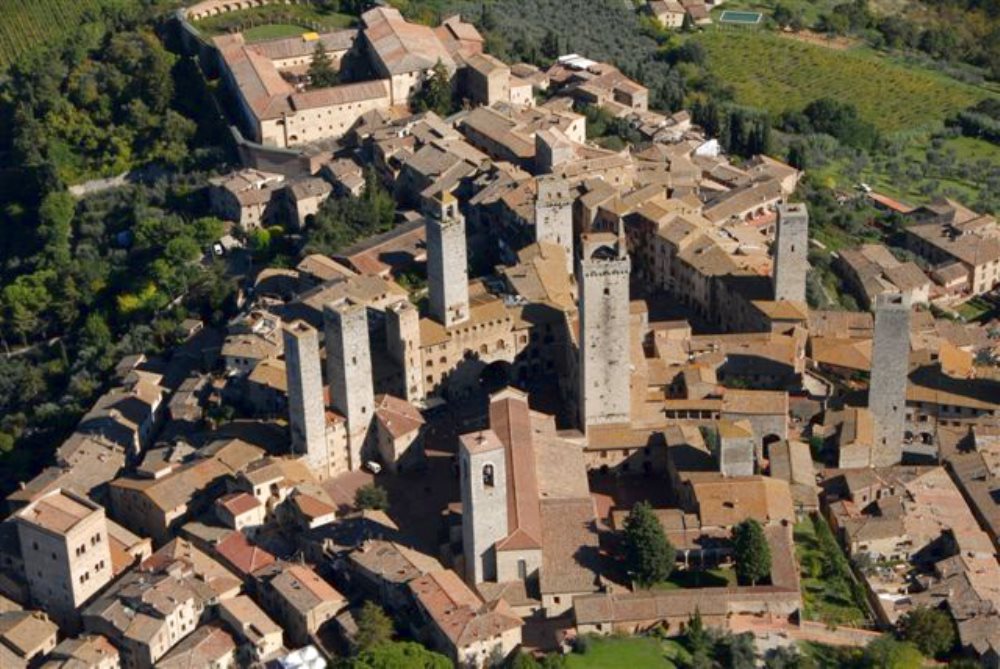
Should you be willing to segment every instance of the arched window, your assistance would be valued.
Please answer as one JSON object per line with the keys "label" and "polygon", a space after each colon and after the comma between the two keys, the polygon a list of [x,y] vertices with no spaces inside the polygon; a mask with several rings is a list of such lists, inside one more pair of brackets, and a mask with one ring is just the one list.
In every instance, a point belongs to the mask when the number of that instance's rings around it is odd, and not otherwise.
{"label": "arched window", "polygon": [[487,463],[483,466],[482,473],[483,483],[484,487],[491,488],[495,486],[494,469],[492,464]]}

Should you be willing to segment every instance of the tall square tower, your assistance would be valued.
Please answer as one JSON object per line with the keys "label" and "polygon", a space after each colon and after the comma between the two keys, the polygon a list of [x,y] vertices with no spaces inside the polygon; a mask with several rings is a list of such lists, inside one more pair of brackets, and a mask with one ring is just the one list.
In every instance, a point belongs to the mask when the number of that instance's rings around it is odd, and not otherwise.
{"label": "tall square tower", "polygon": [[334,409],[345,417],[348,437],[349,469],[356,470],[362,466],[362,450],[374,413],[374,395],[367,312],[366,305],[346,300],[324,305],[324,312],[327,376],[330,387],[331,403]]}
{"label": "tall square tower", "polygon": [[778,301],[785,300],[805,303],[806,298],[806,278],[809,267],[808,260],[808,229],[809,217],[806,205],[801,203],[779,205],[777,211],[777,228],[773,269],[774,299]]}
{"label": "tall square tower", "polygon": [[495,545],[508,535],[508,516],[506,454],[505,447],[493,431],[485,430],[460,437],[459,461],[461,485],[463,548],[465,558],[466,580],[473,585],[496,578],[496,562]]}
{"label": "tall square tower", "polygon": [[873,418],[875,432],[871,465],[878,467],[900,464],[902,456],[902,447],[905,431],[905,410],[910,348],[909,342],[910,296],[891,293],[884,293],[876,296],[874,336],[868,405]]}
{"label": "tall square tower", "polygon": [[459,210],[456,198],[450,193],[443,191],[434,199],[435,209],[426,221],[427,264],[430,310],[430,316],[447,328],[465,321],[470,317],[466,238],[464,217]]}
{"label": "tall square tower", "polygon": [[288,403],[292,451],[305,455],[310,468],[324,477],[330,463],[326,424],[326,414],[319,348],[319,335],[316,329],[304,321],[299,320],[287,325],[283,331],[286,368]]}
{"label": "tall square tower", "polygon": [[581,256],[578,267],[579,301],[579,421],[584,432],[590,425],[624,423],[630,420],[630,385],[631,381],[629,291],[630,262],[623,230],[617,236],[610,233],[592,233],[581,236]]}
{"label": "tall square tower", "polygon": [[112,580],[113,572],[106,516],[103,508],[86,498],[67,490],[56,489],[35,500],[16,514],[17,527],[29,590],[33,601],[63,624],[68,620],[75,620],[76,610]]}

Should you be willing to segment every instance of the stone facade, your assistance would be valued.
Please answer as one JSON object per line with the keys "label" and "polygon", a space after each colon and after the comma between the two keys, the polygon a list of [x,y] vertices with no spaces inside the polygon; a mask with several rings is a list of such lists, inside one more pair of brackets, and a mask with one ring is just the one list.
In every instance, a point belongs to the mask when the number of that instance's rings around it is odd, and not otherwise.
{"label": "stone facade", "polygon": [[457,200],[449,193],[442,193],[437,203],[440,207],[427,221],[427,265],[431,316],[447,328],[469,319],[468,277],[465,220],[458,208]]}
{"label": "stone facade", "polygon": [[411,402],[421,399],[425,396],[421,371],[419,309],[408,300],[402,300],[386,308],[386,337],[389,356],[400,366],[403,372],[402,386],[398,394],[404,399]]}
{"label": "stone facade", "polygon": [[910,301],[906,296],[893,294],[881,294],[876,297],[874,336],[869,394],[869,409],[873,415],[875,436],[871,465],[876,466],[890,466],[900,463],[905,429],[907,380],[909,368],[909,337]]}
{"label": "stone facade", "polygon": [[475,584],[497,579],[497,563],[494,551],[497,543],[508,535],[506,460],[504,446],[492,431],[484,431],[463,436],[460,440],[460,456],[461,496],[463,515],[462,531],[467,582]]}
{"label": "stone facade", "polygon": [[63,624],[74,619],[76,610],[109,582],[113,577],[106,516],[103,508],[86,499],[68,491],[55,490],[29,504],[16,515],[17,527],[29,590],[32,600]]}
{"label": "stone facade", "polygon": [[537,180],[537,195],[535,205],[535,241],[540,242],[547,241],[559,245],[566,251],[567,273],[572,273],[573,269],[574,250],[573,227],[573,191],[565,180],[553,177],[542,177]]}
{"label": "stone facade", "polygon": [[324,306],[325,337],[327,361],[327,371],[332,407],[345,418],[348,438],[348,469],[353,470],[361,469],[362,461],[362,451],[374,413],[374,398],[367,312],[366,305],[346,300]]}
{"label": "stone facade", "polygon": [[579,424],[585,430],[592,425],[628,423],[630,415],[630,339],[629,286],[630,262],[623,233],[616,237],[608,233],[595,233],[582,236],[582,255],[578,268],[580,292],[579,323]]}
{"label": "stone facade", "polygon": [[284,332],[289,414],[292,451],[304,454],[310,467],[317,473],[328,472],[330,461],[327,437],[326,413],[324,403],[323,384],[319,351],[319,335],[316,329],[303,321],[297,321],[287,326]]}
{"label": "stone facade", "polygon": [[724,420],[719,426],[719,459],[720,471],[727,476],[750,476],[754,475],[755,453],[755,444],[753,432],[749,425],[744,421],[733,423]]}
{"label": "stone facade", "polygon": [[805,303],[806,297],[806,277],[809,266],[807,257],[808,253],[808,212],[805,204],[780,204],[777,209],[777,226],[773,275],[775,300],[784,300]]}

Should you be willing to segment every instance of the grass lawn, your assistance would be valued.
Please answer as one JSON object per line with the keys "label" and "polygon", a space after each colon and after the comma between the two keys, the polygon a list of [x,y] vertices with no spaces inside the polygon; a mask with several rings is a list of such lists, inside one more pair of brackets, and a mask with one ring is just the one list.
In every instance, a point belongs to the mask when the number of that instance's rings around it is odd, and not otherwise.
{"label": "grass lawn", "polygon": [[785,38],[767,31],[754,32],[709,30],[693,38],[701,42],[708,52],[708,69],[723,81],[733,86],[738,102],[766,109],[775,114],[791,109],[800,109],[817,98],[829,97],[853,103],[865,119],[872,122],[883,132],[892,132],[936,128],[949,115],[992,95],[983,89],[955,81],[942,74],[899,64],[870,49],[863,47],[840,51]]}
{"label": "grass lawn", "polygon": [[299,25],[275,23],[257,26],[244,31],[244,37],[247,43],[257,42],[283,38],[300,36],[304,33],[309,32],[310,28]]}
{"label": "grass lawn", "polygon": [[995,308],[991,303],[979,297],[970,300],[955,308],[955,311],[967,321],[981,321],[986,322]]}
{"label": "grass lawn", "polygon": [[668,580],[655,584],[651,589],[658,590],[670,590],[686,588],[715,587],[723,587],[731,585],[737,585],[737,577],[734,569],[710,569],[705,571],[695,570],[675,570]]}
{"label": "grass lawn", "polygon": [[594,637],[586,654],[572,653],[566,657],[566,669],[673,669],[676,665],[669,658],[678,656],[679,645],[670,641],[663,641],[650,637]]}
{"label": "grass lawn", "polygon": [[357,18],[351,15],[330,11],[318,5],[306,4],[274,4],[235,11],[207,18],[194,22],[195,27],[209,36],[237,30],[241,30],[249,34],[248,41],[257,41],[297,35],[310,30],[331,31],[350,27],[357,23]]}
{"label": "grass lawn", "polygon": [[[802,590],[805,618],[831,624],[859,625],[867,619],[867,606],[852,589],[852,579],[848,562],[838,546],[833,541],[832,534],[828,534],[826,543],[818,535],[817,523],[827,523],[817,516],[815,520],[808,518],[795,525],[794,532],[796,554],[802,570]],[[824,527],[824,534],[830,530]]]}

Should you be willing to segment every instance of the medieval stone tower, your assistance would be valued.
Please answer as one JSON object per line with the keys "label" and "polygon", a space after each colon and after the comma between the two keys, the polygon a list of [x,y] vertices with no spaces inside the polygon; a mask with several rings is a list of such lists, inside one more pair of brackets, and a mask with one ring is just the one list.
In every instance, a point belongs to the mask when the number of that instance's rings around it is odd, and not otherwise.
{"label": "medieval stone tower", "polygon": [[581,259],[578,266],[579,302],[579,422],[584,431],[593,425],[629,422],[630,415],[630,317],[629,294],[630,261],[623,230],[620,225],[618,236],[608,233],[592,233],[581,236]]}
{"label": "medieval stone tower", "polygon": [[373,380],[366,306],[346,299],[325,305],[324,310],[325,337],[327,360],[327,373],[332,405],[346,420],[348,443],[348,467],[352,470],[360,469],[362,462],[361,453],[374,412]]}
{"label": "medieval stone tower", "polygon": [[461,323],[469,318],[469,305],[467,255],[464,217],[459,210],[457,201],[451,193],[443,192],[435,199],[436,209],[427,220],[426,240],[430,311],[431,317],[447,327]]}
{"label": "medieval stone tower", "polygon": [[742,420],[733,422],[723,420],[718,423],[718,443],[719,451],[718,455],[720,471],[724,476],[750,476],[754,474],[755,468],[755,441],[752,427],[748,421]]}
{"label": "medieval stone tower", "polygon": [[461,485],[463,547],[467,582],[474,584],[496,579],[496,560],[495,545],[508,535],[508,522],[506,455],[504,445],[491,429],[461,436],[459,454]]}
{"label": "medieval stone tower", "polygon": [[564,248],[566,252],[567,273],[573,273],[573,261],[575,257],[573,239],[573,195],[567,181],[556,177],[538,177],[537,182],[537,193],[535,205],[535,237],[537,242],[551,242]]}
{"label": "medieval stone tower", "polygon": [[399,395],[410,402],[424,399],[424,393],[420,351],[419,314],[417,307],[408,300],[402,300],[386,307],[386,334],[388,353],[403,371],[402,387]]}
{"label": "medieval stone tower", "polygon": [[901,294],[884,293],[876,297],[873,350],[868,403],[874,424],[874,439],[871,464],[877,467],[899,464],[902,457],[902,446],[905,430],[905,411],[907,380],[909,369],[909,341],[910,297]]}
{"label": "medieval stone tower", "polygon": [[321,365],[319,349],[319,335],[316,329],[303,321],[295,321],[285,327],[283,332],[288,393],[289,420],[291,431],[291,443],[293,452],[304,454],[310,467],[318,473],[326,472],[329,464],[329,458]]}
{"label": "medieval stone tower", "polygon": [[809,220],[808,211],[804,203],[778,205],[778,210],[773,273],[774,299],[801,302],[806,301],[806,277],[808,269],[808,226]]}

